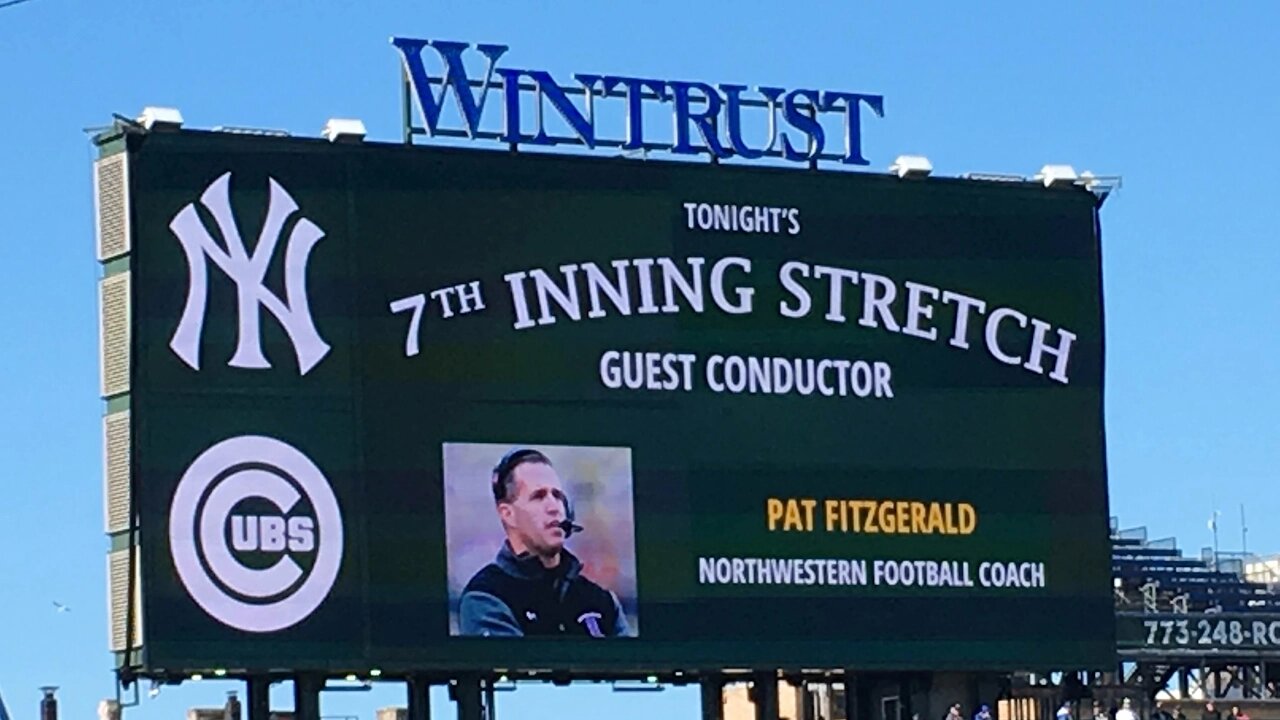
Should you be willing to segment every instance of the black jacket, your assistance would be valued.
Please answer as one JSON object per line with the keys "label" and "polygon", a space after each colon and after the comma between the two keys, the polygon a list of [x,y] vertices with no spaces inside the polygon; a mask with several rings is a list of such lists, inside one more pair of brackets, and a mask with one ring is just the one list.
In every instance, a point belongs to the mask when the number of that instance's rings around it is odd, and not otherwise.
{"label": "black jacket", "polygon": [[556,568],[546,569],[538,557],[528,553],[517,556],[505,541],[496,558],[473,576],[462,593],[459,612],[461,635],[500,636],[551,635],[608,637],[629,635],[626,618],[615,595],[582,575],[582,563],[566,549],[561,551],[561,560]]}

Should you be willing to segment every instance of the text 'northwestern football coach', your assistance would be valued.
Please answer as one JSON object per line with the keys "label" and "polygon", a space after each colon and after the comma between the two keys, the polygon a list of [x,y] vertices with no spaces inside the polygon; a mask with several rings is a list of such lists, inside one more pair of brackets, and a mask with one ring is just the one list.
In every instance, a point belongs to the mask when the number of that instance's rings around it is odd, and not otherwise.
{"label": "text 'northwestern football coach'", "polygon": [[567,537],[584,529],[574,523],[572,505],[548,456],[534,449],[516,449],[504,456],[493,470],[491,480],[496,509],[507,538],[495,559],[475,574],[464,588],[460,603],[460,634],[501,637],[552,635],[604,637],[628,635],[629,629],[617,596],[582,575],[582,562],[564,547]]}

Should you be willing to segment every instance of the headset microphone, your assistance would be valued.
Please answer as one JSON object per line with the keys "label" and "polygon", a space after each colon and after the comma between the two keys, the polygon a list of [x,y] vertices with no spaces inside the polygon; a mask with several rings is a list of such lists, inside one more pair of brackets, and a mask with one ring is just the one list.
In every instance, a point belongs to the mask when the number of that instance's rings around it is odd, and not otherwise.
{"label": "headset microphone", "polygon": [[568,520],[564,520],[557,524],[564,531],[566,539],[576,532],[579,533],[585,531],[582,526],[574,524]]}
{"label": "headset microphone", "polygon": [[575,523],[575,514],[572,502],[567,495],[564,498],[564,505],[566,518],[557,524],[564,532],[566,540],[574,534],[583,532],[585,528]]}

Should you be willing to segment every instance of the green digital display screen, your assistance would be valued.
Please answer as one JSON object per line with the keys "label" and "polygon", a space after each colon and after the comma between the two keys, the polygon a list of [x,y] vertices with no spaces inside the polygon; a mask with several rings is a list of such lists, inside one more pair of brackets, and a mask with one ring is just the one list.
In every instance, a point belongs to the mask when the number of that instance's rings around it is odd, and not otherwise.
{"label": "green digital display screen", "polygon": [[1097,199],[1083,188],[773,168],[317,141],[182,131],[129,138],[127,152],[132,315],[131,452],[142,558],[143,662],[148,668],[380,668],[390,670],[542,669],[604,674],[703,668],[926,668],[1107,667],[1114,659],[1103,404],[1103,317]]}

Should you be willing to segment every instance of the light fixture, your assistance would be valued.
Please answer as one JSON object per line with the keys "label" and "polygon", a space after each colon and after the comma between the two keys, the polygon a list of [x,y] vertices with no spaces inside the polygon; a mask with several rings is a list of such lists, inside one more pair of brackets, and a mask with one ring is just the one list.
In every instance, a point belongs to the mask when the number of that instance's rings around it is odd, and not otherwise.
{"label": "light fixture", "polygon": [[214,670],[214,675],[218,677],[224,677],[226,674],[226,670],[220,668]]}
{"label": "light fixture", "polygon": [[191,675],[190,679],[197,682],[203,680],[204,678],[203,674],[199,673],[195,673]]}
{"label": "light fixture", "polygon": [[1069,165],[1045,165],[1041,169],[1032,179],[1043,182],[1046,187],[1061,186],[1065,186],[1074,184],[1078,177],[1074,169]]}
{"label": "light fixture", "polygon": [[360,119],[331,118],[326,123],[322,131],[323,137],[331,142],[347,141],[352,142],[361,142],[368,133],[364,124]]}
{"label": "light fixture", "polygon": [[929,160],[925,156],[911,155],[900,155],[889,168],[890,172],[896,174],[899,178],[914,177],[927,177],[932,173],[933,167]]}
{"label": "light fixture", "polygon": [[149,131],[162,130],[176,130],[181,128],[184,122],[183,116],[178,109],[166,107],[148,106],[143,109],[141,114],[136,121]]}
{"label": "light fixture", "polygon": [[344,679],[348,682],[354,682],[357,680],[357,676],[354,674],[347,674]]}
{"label": "light fixture", "polygon": [[615,680],[610,683],[612,692],[645,693],[664,692],[665,688],[656,682],[656,678],[643,680]]}
{"label": "light fixture", "polygon": [[369,671],[370,677],[380,677],[382,674],[382,670],[375,668]]}

